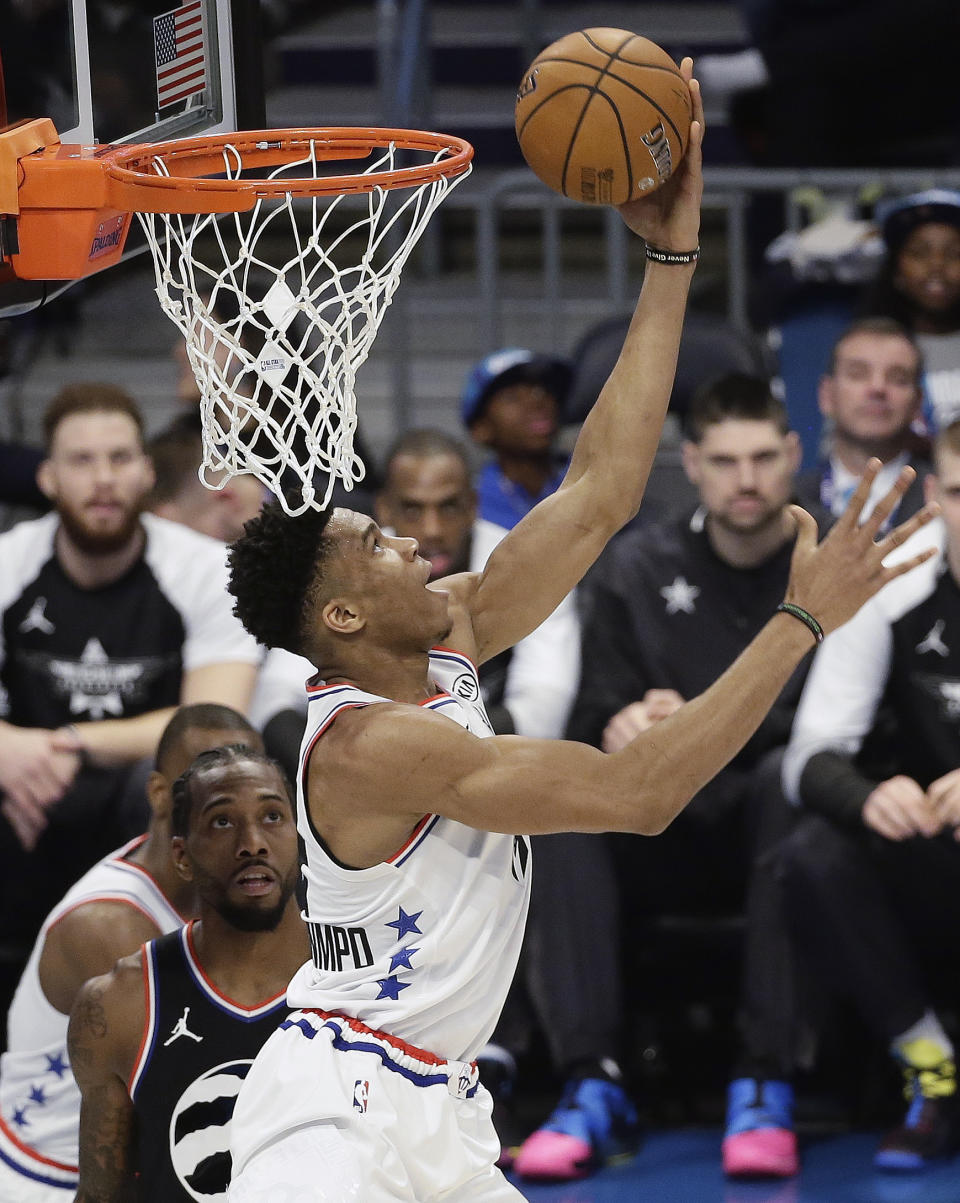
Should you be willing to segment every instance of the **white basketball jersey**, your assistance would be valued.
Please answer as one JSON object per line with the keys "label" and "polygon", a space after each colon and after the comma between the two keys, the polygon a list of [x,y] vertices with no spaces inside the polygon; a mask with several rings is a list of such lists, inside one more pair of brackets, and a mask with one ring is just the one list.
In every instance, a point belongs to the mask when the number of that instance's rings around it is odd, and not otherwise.
{"label": "white basketball jersey", "polygon": [[[429,812],[430,798],[424,798],[425,813],[404,845],[387,860],[366,869],[350,869],[339,864],[328,854],[313,827],[304,801],[308,760],[324,732],[343,710],[390,700],[348,686],[312,682],[308,687],[308,709],[298,783],[298,828],[301,841],[302,899],[310,933],[311,957],[292,980],[287,996],[290,1007],[338,1012],[444,1058],[468,1061],[474,1059],[493,1032],[518,962],[529,898],[530,858],[528,837],[484,832]],[[475,665],[461,653],[435,648],[430,657],[430,674],[439,692],[421,705],[447,717],[481,738],[493,734],[484,710]]]}
{"label": "white basketball jersey", "polygon": [[140,836],[94,865],[71,888],[45,920],[17,988],[8,1016],[8,1050],[0,1059],[0,1126],[19,1144],[45,1158],[76,1167],[78,1159],[78,1137],[81,1096],[68,1064],[67,1043],[68,1017],[55,1009],[47,999],[40,984],[38,968],[48,930],[62,917],[79,906],[96,901],[115,901],[134,906],[148,917],[163,934],[177,929],[186,921],[174,909],[152,876],[139,866],[126,859],[147,837]]}

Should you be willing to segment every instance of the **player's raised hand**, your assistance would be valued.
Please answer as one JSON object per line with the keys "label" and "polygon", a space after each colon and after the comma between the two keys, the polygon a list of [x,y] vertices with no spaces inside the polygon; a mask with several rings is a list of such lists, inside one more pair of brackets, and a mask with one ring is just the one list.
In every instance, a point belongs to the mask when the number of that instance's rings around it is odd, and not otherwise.
{"label": "player's raised hand", "polygon": [[847,507],[822,542],[817,543],[817,526],[813,517],[799,506],[789,507],[799,525],[785,600],[803,608],[817,620],[826,633],[846,623],[865,602],[890,581],[920,565],[936,553],[934,546],[894,565],[885,566],[882,560],[940,512],[938,506],[930,504],[881,538],[880,532],[916,475],[912,468],[904,467],[895,483],[866,520],[860,521],[874,480],[881,467],[880,460],[871,459]]}
{"label": "player's raised hand", "polygon": [[702,167],[702,144],[705,127],[703,105],[698,81],[693,76],[693,60],[687,56],[681,61],[680,71],[690,90],[692,116],[688,147],[683,159],[667,182],[651,194],[618,206],[619,211],[629,228],[653,246],[677,252],[689,252],[698,247],[703,186]]}

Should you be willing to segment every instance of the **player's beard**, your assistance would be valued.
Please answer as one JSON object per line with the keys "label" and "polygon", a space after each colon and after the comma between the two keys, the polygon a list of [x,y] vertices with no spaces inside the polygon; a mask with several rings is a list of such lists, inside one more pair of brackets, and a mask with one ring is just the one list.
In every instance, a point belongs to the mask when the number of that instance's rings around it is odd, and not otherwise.
{"label": "player's beard", "polygon": [[232,927],[240,931],[250,933],[275,931],[283,918],[289,895],[269,910],[259,910],[255,908],[237,905],[224,899],[219,900],[215,907],[219,915]]}
{"label": "player's beard", "polygon": [[748,518],[740,518],[732,511],[725,510],[711,513],[710,518],[714,523],[735,535],[746,536],[758,534],[781,522],[784,507],[781,503],[769,503]]}
{"label": "player's beard", "polygon": [[108,555],[120,551],[130,543],[138,528],[141,510],[139,506],[126,506],[117,525],[106,529],[99,529],[91,525],[85,518],[82,510],[73,509],[61,503],[58,509],[60,522],[71,543],[84,554],[93,556]]}

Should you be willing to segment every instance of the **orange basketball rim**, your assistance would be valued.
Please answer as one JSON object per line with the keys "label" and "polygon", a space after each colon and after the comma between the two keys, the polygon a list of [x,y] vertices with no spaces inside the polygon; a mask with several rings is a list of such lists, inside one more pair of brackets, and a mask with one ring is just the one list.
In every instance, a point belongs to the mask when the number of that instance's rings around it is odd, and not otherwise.
{"label": "orange basketball rim", "polygon": [[[240,213],[252,209],[260,200],[290,196],[309,198],[417,187],[442,178],[459,176],[469,168],[474,150],[467,141],[450,135],[407,129],[334,127],[281,129],[198,136],[153,144],[90,145],[62,144],[52,121],[46,118],[22,122],[0,131],[0,211],[2,267],[22,280],[78,279],[113,265],[122,254],[133,213],[200,214]],[[389,170],[350,174],[317,174],[317,164],[364,159],[378,149],[393,148],[427,155],[424,162]],[[311,174],[277,175],[276,169],[310,162]],[[272,179],[255,173],[273,169]]]}

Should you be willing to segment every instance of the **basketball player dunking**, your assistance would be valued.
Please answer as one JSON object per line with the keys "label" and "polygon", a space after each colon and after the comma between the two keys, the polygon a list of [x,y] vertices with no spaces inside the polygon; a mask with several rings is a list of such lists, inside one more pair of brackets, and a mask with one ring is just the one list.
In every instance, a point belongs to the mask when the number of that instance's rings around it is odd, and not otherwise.
{"label": "basketball player dunking", "polygon": [[305,909],[312,955],[290,984],[287,1001],[296,1011],[267,1042],[244,1083],[233,1118],[231,1203],[434,1201],[515,1200],[521,1196],[494,1166],[500,1149],[473,1059],[491,1034],[517,963],[531,875],[526,834],[567,830],[658,833],[747,740],[821,630],[836,627],[898,570],[882,568],[881,557],[927,519],[922,514],[875,546],[872,537],[910,479],[908,472],[863,528],[855,526],[875,465],[853,507],[818,548],[814,519],[797,509],[798,540],[784,613],[776,613],[751,646],[712,688],[614,755],[569,742],[493,736],[483,710],[475,667],[535,629],[573,588],[610,538],[638,509],[671,389],[700,218],[702,107],[690,60],[683,62],[695,116],[689,152],[673,178],[657,193],[620,209],[629,228],[646,240],[649,259],[640,298],[620,358],[580,433],[565,481],[502,540],[481,574],[462,574],[433,583],[412,539],[385,537],[367,517],[342,509],[290,518],[268,507],[232,548],[232,589],[242,621],[261,642],[302,653],[320,670],[311,685],[297,794]]}
{"label": "basketball player dunking", "polygon": [[259,1048],[287,1013],[284,995],[288,980],[307,955],[307,937],[293,897],[297,871],[297,839],[289,791],[278,765],[253,749],[232,745],[202,753],[175,783],[172,820],[174,864],[181,879],[197,891],[200,920],[147,943],[139,952],[120,961],[112,972],[85,984],[70,1015],[69,1056],[82,1094],[78,1203],[132,1198],[159,1203],[225,1200],[230,1177],[229,1118],[241,1082]]}

